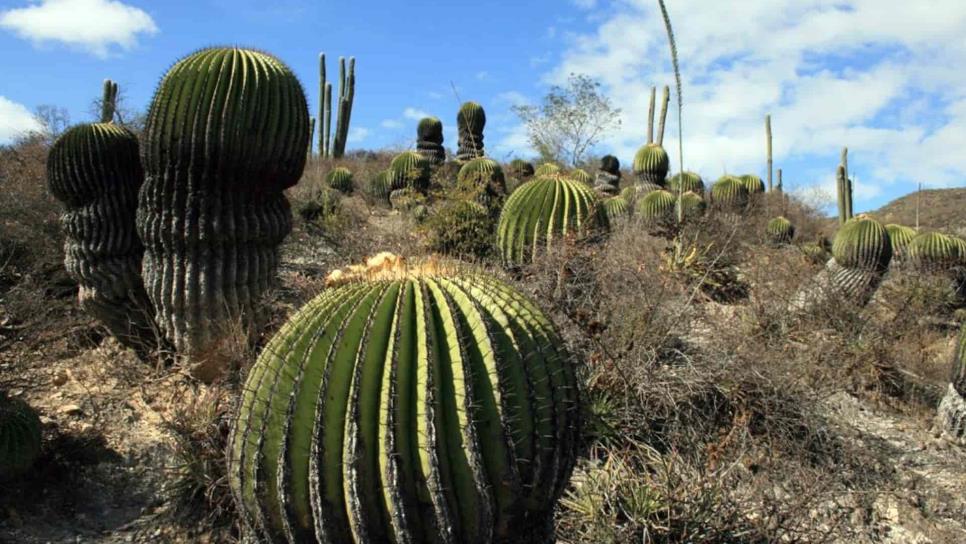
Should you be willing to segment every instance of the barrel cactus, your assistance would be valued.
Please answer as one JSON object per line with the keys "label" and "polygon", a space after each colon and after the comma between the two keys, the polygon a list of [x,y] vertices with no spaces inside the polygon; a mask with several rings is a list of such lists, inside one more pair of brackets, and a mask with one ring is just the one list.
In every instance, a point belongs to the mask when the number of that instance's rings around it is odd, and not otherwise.
{"label": "barrel cactus", "polygon": [[579,430],[579,398],[573,362],[549,319],[526,296],[499,280],[448,261],[407,262],[390,254],[380,254],[363,265],[330,274],[329,288],[299,311],[272,339],[249,374],[228,446],[229,483],[246,529],[261,542],[377,543],[386,542],[544,542],[550,538],[553,507],[572,471]]}
{"label": "barrel cactus", "polygon": [[750,194],[746,186],[739,178],[732,176],[724,176],[712,185],[710,192],[711,202],[714,207],[725,212],[736,213],[740,213],[748,206]]}
{"label": "barrel cactus", "polygon": [[620,191],[620,196],[627,200],[629,204],[633,205],[636,201],[640,193],[641,194],[645,194],[640,191],[638,186],[632,185],[626,187]]}
{"label": "barrel cactus", "polygon": [[905,248],[905,254],[908,258],[909,263],[917,270],[928,272],[946,272],[958,268],[966,268],[966,254],[962,250],[962,244],[954,237],[937,232],[921,233],[914,237]]}
{"label": "barrel cactus", "polygon": [[533,164],[523,159],[513,159],[509,164],[508,174],[513,177],[523,181],[527,180],[535,175],[535,170]]}
{"label": "barrel cactus", "polygon": [[489,208],[498,208],[506,192],[506,180],[501,166],[494,160],[484,157],[479,157],[466,162],[461,168],[457,176],[457,188],[462,199],[475,201]]}
{"label": "barrel cactus", "polygon": [[127,129],[110,123],[76,125],[64,133],[52,144],[47,163],[48,190],[66,206],[61,221],[66,235],[65,266],[68,272],[79,284],[79,303],[84,310],[105,324],[121,343],[141,350],[152,347],[154,338],[151,306],[141,277],[141,264],[144,248],[136,230],[136,214],[139,191],[144,180],[137,137]]}
{"label": "barrel cactus", "polygon": [[466,102],[461,107],[457,115],[458,137],[457,161],[465,161],[484,156],[484,131],[486,120],[484,108],[475,102]]}
{"label": "barrel cactus", "polygon": [[670,165],[668,154],[659,144],[653,143],[648,143],[640,148],[637,152],[634,158],[633,167],[634,172],[640,183],[653,185],[663,187]]}
{"label": "barrel cactus", "polygon": [[585,185],[562,176],[537,177],[518,188],[506,201],[500,216],[497,233],[497,245],[505,264],[520,264],[529,260],[541,247],[552,243],[554,239],[574,235],[584,235],[609,227],[606,216],[599,207],[596,193]]}
{"label": "barrel cactus", "polygon": [[937,420],[938,428],[952,438],[966,445],[966,324],[963,324],[954,351],[950,381],[946,394],[939,406]]}
{"label": "barrel cactus", "polygon": [[367,187],[367,192],[374,200],[385,203],[389,203],[390,187],[390,173],[387,169],[379,172],[369,180]]}
{"label": "barrel cactus", "polygon": [[888,233],[893,253],[893,259],[905,259],[905,249],[917,234],[916,230],[902,225],[894,224],[889,224],[885,226]]}
{"label": "barrel cactus", "polygon": [[794,225],[786,217],[780,216],[774,218],[769,221],[766,227],[766,236],[771,243],[778,245],[790,243],[794,237],[795,231]]}
{"label": "barrel cactus", "polygon": [[634,207],[634,214],[644,222],[652,234],[657,234],[665,231],[676,223],[675,213],[677,197],[665,189],[651,192],[639,198]]}
{"label": "barrel cactus", "polygon": [[0,482],[17,478],[29,470],[39,456],[42,444],[41,423],[37,414],[27,403],[19,399],[10,397],[4,392],[0,390]]}
{"label": "barrel cactus", "polygon": [[615,224],[626,217],[629,213],[629,203],[620,195],[607,198],[605,198],[601,201],[602,208],[610,224]]}
{"label": "barrel cactus", "polygon": [[594,179],[591,175],[584,170],[580,169],[576,169],[568,173],[568,176],[576,181],[589,185],[593,183]]}
{"label": "barrel cactus", "polygon": [[692,172],[677,173],[668,180],[668,189],[675,194],[679,192],[686,192],[690,191],[700,195],[704,193],[705,189],[704,182],[700,175]]}
{"label": "barrel cactus", "polygon": [[746,174],[739,178],[747,190],[750,195],[753,195],[765,192],[765,184],[759,176],[752,174]]}
{"label": "barrel cactus", "polygon": [[430,164],[434,166],[445,162],[446,156],[445,150],[442,144],[444,140],[442,123],[437,117],[427,117],[420,120],[417,127],[417,138],[416,149]]}
{"label": "barrel cactus", "polygon": [[180,60],[163,77],[149,108],[142,152],[146,178],[140,192],[136,228],[145,245],[143,271],[148,293],[155,308],[157,325],[180,352],[200,356],[224,336],[226,325],[239,320],[250,325],[258,298],[273,282],[278,264],[278,246],[292,228],[291,210],[283,191],[297,183],[305,167],[309,120],[304,90],[293,72],[277,58],[262,52],[231,47],[203,49]]}
{"label": "barrel cactus", "polygon": [[336,167],[327,174],[325,179],[328,186],[345,194],[351,194],[354,190],[354,183],[352,174],[350,170],[344,167]]}
{"label": "barrel cactus", "polygon": [[689,191],[682,194],[675,204],[675,213],[679,215],[684,221],[692,221],[703,216],[706,209],[706,203],[703,197],[699,194],[694,192]]}
{"label": "barrel cactus", "polygon": [[534,174],[536,176],[548,176],[558,174],[561,172],[560,166],[554,163],[550,162],[546,162],[537,167]]}
{"label": "barrel cactus", "polygon": [[390,192],[406,188],[410,188],[421,192],[428,188],[431,174],[429,161],[416,151],[405,151],[393,157],[388,170],[388,178],[390,186]]}

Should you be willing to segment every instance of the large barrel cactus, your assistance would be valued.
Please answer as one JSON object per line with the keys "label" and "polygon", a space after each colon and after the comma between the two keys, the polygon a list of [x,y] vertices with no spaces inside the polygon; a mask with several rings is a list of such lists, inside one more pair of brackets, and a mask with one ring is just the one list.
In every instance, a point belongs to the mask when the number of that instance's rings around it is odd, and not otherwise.
{"label": "large barrel cactus", "polygon": [[749,203],[751,197],[746,185],[739,178],[732,176],[724,176],[712,185],[710,192],[711,203],[717,209],[731,213],[739,213],[745,210]]}
{"label": "large barrel cactus", "polygon": [[633,163],[633,170],[638,179],[639,183],[646,185],[652,185],[662,187],[665,185],[665,181],[670,165],[668,154],[658,143],[648,143],[640,148],[635,155]]}
{"label": "large barrel cactus", "polygon": [[595,179],[588,173],[585,170],[577,168],[567,174],[570,178],[585,184],[588,185],[592,185]]}
{"label": "large barrel cactus", "polygon": [[950,383],[946,394],[939,406],[937,422],[940,429],[955,440],[966,443],[966,324],[963,324],[954,351]]}
{"label": "large barrel cactus", "polygon": [[416,145],[417,151],[432,165],[438,165],[443,163],[446,158],[445,150],[442,144],[444,140],[442,123],[437,117],[427,117],[420,120],[417,129],[417,140]]}
{"label": "large barrel cactus", "polygon": [[682,194],[676,203],[675,213],[685,221],[692,221],[699,218],[704,215],[706,208],[706,203],[703,197],[699,194],[694,192],[689,191]]}
{"label": "large barrel cactus", "polygon": [[675,214],[676,196],[668,191],[664,190],[657,191],[653,191],[639,198],[634,207],[634,212],[637,217],[644,221],[646,225],[664,227],[675,223]]}
{"label": "large barrel cactus", "polygon": [[146,293],[141,275],[141,264],[144,248],[136,230],[135,220],[139,191],[144,180],[137,137],[127,129],[110,123],[76,125],[60,136],[51,147],[47,163],[48,186],[51,193],[65,205],[65,213],[60,217],[66,235],[65,252],[65,266],[68,272],[79,283],[79,301],[82,308],[105,324],[121,343],[141,350],[154,346],[151,305]]}
{"label": "large barrel cactus", "polygon": [[911,265],[916,269],[922,271],[938,273],[946,272],[958,268],[966,268],[966,254],[962,250],[962,245],[955,237],[936,232],[918,234],[906,245],[904,253]]}
{"label": "large barrel cactus", "polygon": [[526,181],[535,175],[535,169],[532,163],[522,159],[517,158],[512,160],[509,164],[508,174],[513,177],[522,181]]}
{"label": "large barrel cactus", "polygon": [[388,170],[388,178],[390,186],[390,191],[405,189],[413,189],[419,191],[427,190],[431,176],[430,163],[421,154],[415,151],[405,151],[393,157]]}
{"label": "large barrel cactus", "polygon": [[261,542],[317,542],[325,544],[420,542],[545,542],[550,538],[553,506],[566,485],[575,460],[579,402],[573,362],[549,320],[529,299],[503,282],[443,260],[408,264],[389,254],[379,254],[365,265],[330,274],[329,288],[299,311],[272,339],[249,374],[228,446],[229,482],[247,530]]}
{"label": "large barrel cactus", "polygon": [[390,187],[390,172],[386,169],[375,174],[369,181],[367,185],[367,193],[376,201],[384,203],[388,203],[391,190]]}
{"label": "large barrel cactus", "polygon": [[461,107],[457,115],[458,141],[457,160],[465,161],[484,156],[484,131],[486,120],[485,112],[482,106],[475,102],[466,102]]}
{"label": "large barrel cactus", "polygon": [[602,208],[610,224],[615,224],[619,221],[627,217],[629,213],[629,204],[626,199],[619,195],[602,199],[601,204]]}
{"label": "large barrel cactus", "polygon": [[683,193],[690,191],[699,195],[703,194],[705,190],[705,186],[703,180],[699,174],[692,172],[677,173],[668,180],[668,190],[677,195],[679,191]]}
{"label": "large barrel cactus", "polygon": [[457,176],[457,188],[463,199],[476,201],[490,209],[497,209],[506,193],[506,180],[501,166],[494,160],[484,157],[479,157],[466,162],[460,169]]}
{"label": "large barrel cactus", "polygon": [[549,245],[553,240],[571,235],[582,235],[610,227],[605,213],[599,206],[596,193],[584,184],[562,176],[546,176],[535,178],[520,187],[507,199],[500,216],[497,234],[497,244],[505,264],[520,264],[529,260],[543,246]]}
{"label": "large barrel cactus", "polygon": [[746,174],[739,178],[747,190],[750,195],[760,194],[765,192],[765,184],[759,176],[752,174]]}
{"label": "large barrel cactus", "polygon": [[140,193],[137,215],[137,230],[145,245],[143,272],[148,294],[155,308],[157,324],[179,351],[202,358],[223,336],[229,323],[252,324],[258,299],[274,280],[278,263],[278,246],[291,229],[291,210],[283,191],[297,183],[305,167],[309,120],[305,94],[293,72],[275,57],[258,51],[230,47],[203,49],[180,60],[164,76],[149,107],[142,151],[146,179]]}
{"label": "large barrel cactus", "polygon": [[354,190],[354,182],[352,174],[348,168],[342,167],[333,168],[327,175],[325,179],[328,186],[345,194],[351,194]]}
{"label": "large barrel cactus", "polygon": [[787,218],[780,216],[770,220],[766,226],[766,235],[769,242],[778,245],[791,243],[795,233],[795,227]]}
{"label": "large barrel cactus", "polygon": [[559,165],[551,162],[543,163],[537,167],[534,173],[535,176],[548,176],[557,174],[561,173],[561,169]]}
{"label": "large barrel cactus", "polygon": [[901,225],[895,224],[887,224],[885,227],[888,233],[893,253],[893,259],[905,259],[905,249],[917,234],[915,229]]}
{"label": "large barrel cactus", "polygon": [[19,399],[8,397],[5,392],[0,391],[0,482],[10,480],[20,476],[30,469],[41,452],[42,440],[41,423],[37,414],[27,403]]}

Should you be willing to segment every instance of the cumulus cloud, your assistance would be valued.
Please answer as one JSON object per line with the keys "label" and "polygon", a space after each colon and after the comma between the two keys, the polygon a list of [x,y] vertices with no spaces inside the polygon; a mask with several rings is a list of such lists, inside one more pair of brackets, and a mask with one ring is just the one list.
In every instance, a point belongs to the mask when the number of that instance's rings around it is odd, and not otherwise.
{"label": "cumulus cloud", "polygon": [[5,144],[9,143],[19,136],[29,132],[43,130],[41,124],[37,121],[32,113],[23,105],[0,96],[0,144]]}
{"label": "cumulus cloud", "polygon": [[138,34],[155,34],[159,30],[150,15],[142,10],[117,0],[41,0],[25,7],[10,9],[0,13],[0,27],[11,31],[20,37],[38,44],[49,42],[60,42],[89,52],[103,58],[110,53],[112,45],[126,50],[136,45]]}
{"label": "cumulus cloud", "polygon": [[363,142],[367,138],[370,133],[369,129],[362,127],[351,127],[347,136],[347,143],[357,144]]}
{"label": "cumulus cloud", "polygon": [[406,107],[403,113],[403,117],[407,119],[412,120],[418,121],[426,117],[432,117],[432,115],[423,110],[412,107]]}
{"label": "cumulus cloud", "polygon": [[[887,192],[909,192],[919,180],[933,186],[963,185],[966,174],[966,154],[955,152],[966,144],[966,44],[966,5],[959,0],[941,0],[912,4],[890,0],[748,0],[716,3],[699,0],[678,0],[669,7],[674,24],[684,83],[684,122],[685,166],[713,178],[724,172],[765,172],[764,115],[773,115],[776,167],[784,166],[785,181],[826,185],[833,177],[841,146],[850,146],[850,165],[858,177],[856,200],[872,199]],[[650,86],[675,85],[660,11],[652,0],[616,0],[608,14],[587,33],[572,36],[560,58],[545,74],[545,83],[563,83],[570,73],[583,73],[601,80],[609,96],[623,111],[623,126],[600,147],[627,161],[644,141]],[[672,112],[668,119],[664,147],[676,151],[677,122]]]}
{"label": "cumulus cloud", "polygon": [[403,127],[403,123],[396,119],[384,119],[380,124],[382,128],[393,130],[399,129]]}

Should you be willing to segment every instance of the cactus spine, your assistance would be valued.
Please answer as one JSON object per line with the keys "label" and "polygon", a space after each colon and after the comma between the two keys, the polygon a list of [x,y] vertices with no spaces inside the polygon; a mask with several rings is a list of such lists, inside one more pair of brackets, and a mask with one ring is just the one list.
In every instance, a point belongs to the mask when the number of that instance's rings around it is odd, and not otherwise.
{"label": "cactus spine", "polygon": [[179,60],[162,79],[149,109],[142,154],[146,178],[139,197],[136,229],[145,245],[143,273],[159,327],[177,349],[203,362],[208,348],[216,347],[229,323],[252,324],[257,300],[273,281],[278,263],[278,246],[291,229],[291,211],[283,191],[298,182],[305,165],[309,122],[305,93],[292,71],[279,60],[265,53],[237,48],[206,48]]}
{"label": "cactus spine", "polygon": [[8,397],[4,391],[0,391],[0,482],[11,480],[20,476],[29,470],[40,454],[42,445],[42,434],[41,423],[37,414],[27,403],[19,399]]}
{"label": "cactus spine", "polygon": [[477,102],[465,102],[460,108],[457,116],[458,142],[457,161],[465,161],[484,156],[484,130],[486,122],[485,110]]}
{"label": "cactus spine", "polygon": [[246,528],[261,542],[377,543],[381,542],[544,542],[551,534],[553,508],[573,469],[579,428],[579,400],[573,363],[548,318],[526,297],[499,280],[446,261],[426,261],[409,264],[390,254],[379,254],[363,265],[329,275],[329,288],[303,308],[273,338],[250,373],[229,442],[229,482]]}

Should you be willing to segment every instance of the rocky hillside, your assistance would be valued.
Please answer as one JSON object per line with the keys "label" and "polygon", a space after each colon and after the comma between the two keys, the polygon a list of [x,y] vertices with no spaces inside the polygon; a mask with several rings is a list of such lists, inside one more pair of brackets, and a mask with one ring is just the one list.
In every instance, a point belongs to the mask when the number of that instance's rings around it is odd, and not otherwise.
{"label": "rocky hillside", "polygon": [[[920,206],[920,226],[924,228],[941,230],[953,233],[963,234],[966,230],[966,188],[953,188],[951,189],[934,189],[922,191]],[[897,223],[911,226],[915,226],[916,211],[918,195],[914,192],[888,203],[871,214],[884,223]]]}

